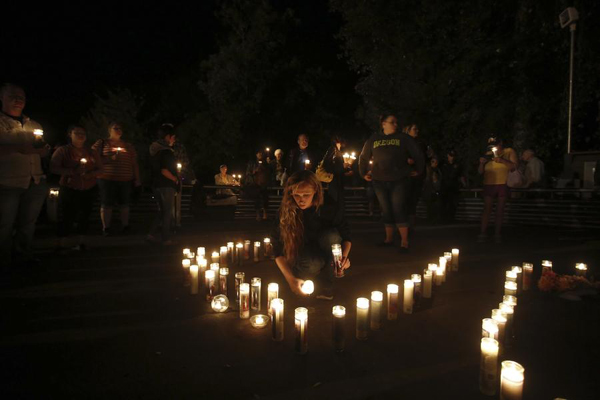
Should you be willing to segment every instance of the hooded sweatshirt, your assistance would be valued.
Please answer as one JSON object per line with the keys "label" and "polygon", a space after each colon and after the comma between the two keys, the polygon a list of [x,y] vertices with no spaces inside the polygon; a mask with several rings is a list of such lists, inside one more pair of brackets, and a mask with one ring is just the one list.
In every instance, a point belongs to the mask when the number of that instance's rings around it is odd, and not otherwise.
{"label": "hooded sweatshirt", "polygon": [[151,143],[149,150],[151,158],[152,174],[152,186],[156,188],[167,187],[175,188],[177,187],[176,183],[164,176],[161,171],[165,169],[169,170],[174,176],[178,176],[177,167],[177,162],[172,147],[168,145],[163,139]]}
{"label": "hooded sweatshirt", "polygon": [[[401,133],[396,133],[388,135],[381,133],[375,133],[366,141],[359,159],[359,167],[361,176],[365,176],[368,172],[369,162],[372,158],[373,163],[372,168],[372,179],[379,181],[393,181],[408,177],[413,170],[422,175],[424,169],[424,156],[413,138],[407,134]],[[408,164],[408,158],[414,159],[414,167]]]}

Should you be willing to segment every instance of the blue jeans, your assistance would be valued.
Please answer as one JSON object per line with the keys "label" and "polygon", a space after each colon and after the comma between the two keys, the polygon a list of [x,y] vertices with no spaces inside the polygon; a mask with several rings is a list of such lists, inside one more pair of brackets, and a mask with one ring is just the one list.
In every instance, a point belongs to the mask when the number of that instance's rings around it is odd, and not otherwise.
{"label": "blue jeans", "polygon": [[386,227],[408,227],[408,197],[410,189],[410,178],[406,177],[395,181],[372,181],[374,190],[378,200],[381,209],[383,222]]}
{"label": "blue jeans", "polygon": [[[46,182],[43,178],[38,185],[32,181],[27,189],[4,186],[0,185],[0,265],[7,268],[11,263],[11,253],[13,248],[26,259],[32,258],[32,246],[36,221],[49,192],[49,188]],[[13,244],[13,231],[14,233],[14,243]]]}
{"label": "blue jeans", "polygon": [[332,251],[331,246],[334,244],[341,244],[342,239],[336,229],[323,231],[319,236],[318,243],[307,244],[301,248],[292,271],[295,277],[302,279],[313,279],[322,287],[330,288],[332,286],[334,273],[332,262]]}
{"label": "blue jeans", "polygon": [[163,242],[169,240],[171,233],[171,228],[173,220],[173,209],[174,205],[175,189],[171,187],[159,187],[157,188],[153,188],[153,193],[158,205],[158,211],[152,224],[150,230],[150,235],[154,236],[158,230],[161,226],[161,237]]}
{"label": "blue jeans", "polygon": [[118,204],[122,207],[125,206],[129,206],[131,197],[132,183],[131,181],[117,181],[101,179],[98,179],[97,182],[100,192],[101,206],[104,208],[112,208]]}

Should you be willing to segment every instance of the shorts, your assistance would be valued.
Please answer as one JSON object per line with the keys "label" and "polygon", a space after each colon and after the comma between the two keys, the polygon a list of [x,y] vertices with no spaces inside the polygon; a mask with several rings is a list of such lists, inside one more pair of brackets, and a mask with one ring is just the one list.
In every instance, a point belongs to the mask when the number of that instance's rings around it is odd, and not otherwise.
{"label": "shorts", "polygon": [[100,193],[101,206],[106,207],[112,207],[118,204],[121,206],[128,206],[130,202],[132,186],[132,181],[117,181],[101,179],[97,180]]}
{"label": "shorts", "polygon": [[484,185],[483,188],[483,196],[486,197],[496,198],[507,197],[509,196],[509,189],[507,185],[505,184],[495,184],[493,185]]}

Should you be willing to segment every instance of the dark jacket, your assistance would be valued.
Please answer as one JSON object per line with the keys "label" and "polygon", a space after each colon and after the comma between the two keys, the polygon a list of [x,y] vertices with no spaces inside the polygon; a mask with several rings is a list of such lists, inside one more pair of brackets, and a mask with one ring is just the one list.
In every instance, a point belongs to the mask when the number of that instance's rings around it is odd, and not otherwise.
{"label": "dark jacket", "polygon": [[[296,172],[302,171],[306,169],[312,170],[314,171],[319,161],[308,147],[302,151],[297,147],[290,151],[288,159],[287,171],[289,176]],[[309,168],[306,168],[305,160],[310,160]]]}
{"label": "dark jacket", "polygon": [[[412,169],[422,175],[424,171],[425,159],[424,155],[414,139],[409,135],[402,133],[397,133],[389,135],[385,135],[382,133],[375,133],[366,141],[359,158],[359,168],[361,176],[365,176],[369,168],[369,161],[373,158],[372,173],[372,179],[380,181],[395,181],[409,176]],[[408,164],[408,158],[412,158],[415,162],[413,166]]]}
{"label": "dark jacket", "polygon": [[162,169],[168,169],[174,176],[178,176],[177,165],[177,161],[173,149],[163,140],[159,140],[152,143],[149,150],[151,158],[152,180],[152,187],[158,188],[163,187],[168,187],[177,188],[177,183],[165,177],[162,173]]}

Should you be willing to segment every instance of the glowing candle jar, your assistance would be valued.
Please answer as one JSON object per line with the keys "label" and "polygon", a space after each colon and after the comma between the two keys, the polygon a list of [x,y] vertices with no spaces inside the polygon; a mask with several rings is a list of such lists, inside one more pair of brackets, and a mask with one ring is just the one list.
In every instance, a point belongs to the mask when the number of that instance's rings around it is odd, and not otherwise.
{"label": "glowing candle jar", "polygon": [[452,269],[452,252],[444,252],[444,257],[446,260],[446,275],[448,275]]}
{"label": "glowing candle jar", "polygon": [[257,241],[255,241],[254,244],[254,251],[253,256],[254,254],[253,261],[255,262],[259,262],[260,258],[260,250],[261,242]]}
{"label": "glowing candle jar", "polygon": [[228,262],[232,264],[234,263],[234,242],[227,242],[227,254]]}
{"label": "glowing candle jar", "polygon": [[333,244],[332,247],[332,254],[334,273],[334,277],[339,278],[344,277],[344,270],[342,267],[342,252],[341,245],[339,244]]}
{"label": "glowing candle jar", "polygon": [[435,286],[441,286],[442,281],[440,280],[442,279],[438,278],[438,265],[436,264],[431,263],[429,264],[428,265],[428,272],[429,270],[432,274],[432,279]]}
{"label": "glowing candle jar", "polygon": [[480,390],[484,395],[491,396],[496,394],[498,379],[498,362],[499,344],[497,340],[490,338],[481,338],[481,350],[480,369],[479,384]]}
{"label": "glowing candle jar", "polygon": [[217,294],[220,287],[220,268],[219,263],[213,263],[211,264],[210,265],[210,270],[212,270],[214,274],[215,284],[215,290],[214,294],[216,295]]}
{"label": "glowing candle jar", "polygon": [[268,259],[268,258],[272,258],[273,254],[272,247],[271,239],[269,238],[265,238],[263,239],[264,251],[264,257]]}
{"label": "glowing candle jar", "polygon": [[222,246],[220,247],[219,262],[221,266],[228,266],[228,250],[227,246]]}
{"label": "glowing candle jar", "polygon": [[579,276],[584,276],[585,278],[587,271],[587,264],[583,263],[578,263],[575,265],[576,271],[576,275]]}
{"label": "glowing candle jar", "polygon": [[248,283],[240,283],[239,304],[239,317],[242,319],[248,319],[250,316],[249,298],[250,296],[249,291],[250,293],[250,288]]}
{"label": "glowing candle jar", "polygon": [[356,338],[359,340],[367,340],[368,336],[368,329],[369,299],[365,298],[358,298],[356,304],[357,308],[356,327]]}
{"label": "glowing candle jar", "polygon": [[505,295],[509,295],[516,296],[517,294],[517,286],[516,282],[510,281],[506,281],[504,287],[504,293]]}
{"label": "glowing candle jar", "polygon": [[310,161],[311,160],[307,159],[303,162],[305,162],[305,167],[307,170],[310,166]]}
{"label": "glowing candle jar", "polygon": [[187,257],[190,252],[190,249],[188,248],[184,248],[182,251],[184,257]]}
{"label": "glowing candle jar", "polygon": [[244,247],[243,243],[240,242],[236,244],[235,252],[235,258],[238,266],[240,266],[242,265],[243,255],[243,247]]}
{"label": "glowing candle jar", "polygon": [[266,327],[268,323],[269,319],[269,317],[265,315],[261,314],[253,315],[250,319],[251,326],[257,329],[261,329]]}
{"label": "glowing candle jar", "polygon": [[261,278],[255,277],[254,276],[251,280],[251,309],[257,311],[261,310]]}
{"label": "glowing candle jar", "polygon": [[545,272],[549,272],[552,271],[552,261],[548,260],[543,260],[541,266],[542,264],[542,276]]}
{"label": "glowing candle jar", "polygon": [[388,302],[387,309],[387,320],[397,320],[398,312],[398,297],[399,289],[398,285],[394,284],[387,284],[387,298]]}
{"label": "glowing candle jar", "polygon": [[80,161],[79,161],[82,166],[85,166],[87,164],[88,160],[85,158],[81,158]]}
{"label": "glowing candle jar", "polygon": [[301,354],[306,354],[308,350],[308,336],[307,332],[308,328],[308,310],[303,307],[299,307],[295,309],[295,326],[296,334],[295,347],[296,353]]}
{"label": "glowing candle jar", "polygon": [[458,271],[459,269],[459,254],[460,252],[458,248],[454,248],[451,250],[452,258],[452,271]]}
{"label": "glowing candle jar", "polygon": [[219,292],[224,295],[228,297],[228,282],[229,268],[225,267],[221,267],[219,271]]}
{"label": "glowing candle jar", "polygon": [[207,269],[207,261],[205,258],[201,258],[198,263],[199,271],[199,281],[202,285],[204,283],[205,279],[205,273]]}
{"label": "glowing candle jar", "polygon": [[180,173],[182,170],[182,163],[177,163],[176,167],[178,172]]}
{"label": "glowing candle jar", "polygon": [[506,328],[507,318],[505,313],[499,309],[493,309],[491,314],[492,318],[496,323],[498,327],[498,339],[497,337],[498,342],[504,344],[505,342],[505,332]]}
{"label": "glowing candle jar", "polygon": [[521,267],[517,266],[512,266],[512,271],[516,273],[517,277],[516,281],[517,283],[517,294],[521,294],[523,289],[522,284],[523,286],[523,270]]}
{"label": "glowing candle jar", "polygon": [[186,258],[182,260],[183,274],[184,272],[183,281],[183,286],[186,287],[191,285],[190,268],[191,264],[191,260],[187,258]]}
{"label": "glowing candle jar", "polygon": [[212,300],[216,294],[215,274],[214,270],[207,270],[205,274],[206,301],[212,301]]}
{"label": "glowing candle jar", "polygon": [[309,280],[306,280],[302,285],[301,290],[303,293],[309,296],[313,293],[315,288],[314,285],[313,281]]}
{"label": "glowing candle jar", "polygon": [[500,397],[501,400],[522,400],[522,395],[524,383],[524,375],[525,369],[520,364],[513,361],[503,361],[501,364],[501,374]]}
{"label": "glowing candle jar", "polygon": [[412,282],[413,280],[414,288],[413,292],[414,304],[414,308],[418,309],[420,306],[422,295],[422,279],[420,274],[412,274],[411,277]]}
{"label": "glowing candle jar", "polygon": [[200,257],[205,258],[206,256],[206,251],[205,247],[197,247],[197,251],[196,253],[197,257]]}
{"label": "glowing candle jar", "polygon": [[271,304],[272,300],[279,297],[279,285],[276,283],[270,283],[268,284],[267,293],[267,309],[269,314],[271,314]]}
{"label": "glowing candle jar", "polygon": [[275,341],[282,341],[284,338],[284,300],[280,298],[277,298],[272,300],[271,304],[272,308],[271,314],[272,322],[272,339]]}
{"label": "glowing candle jar", "polygon": [[243,259],[245,260],[249,260],[250,258],[250,253],[251,241],[249,240],[245,240],[244,243],[244,252]]}
{"label": "glowing candle jar", "polygon": [[505,278],[506,282],[515,282],[516,284],[517,278],[517,274],[515,271],[509,270],[507,271],[505,271]]}
{"label": "glowing candle jar", "polygon": [[198,265],[191,265],[190,268],[190,277],[191,281],[190,290],[190,294],[194,295],[198,294],[198,288],[199,284],[198,277],[198,272],[199,270]]}
{"label": "glowing candle jar", "polygon": [[502,302],[499,305],[499,309],[504,313],[506,317],[506,321],[504,341],[505,345],[510,345],[512,341],[514,334],[514,307],[506,303]]}
{"label": "glowing candle jar", "polygon": [[414,286],[414,282],[411,280],[406,279],[408,280],[404,280],[404,302],[403,307],[404,313],[408,314],[412,314],[413,310],[413,300]]}
{"label": "glowing candle jar", "polygon": [[42,129],[34,129],[33,132],[34,138],[37,140],[41,140],[43,138],[44,132]]}
{"label": "glowing candle jar", "polygon": [[498,326],[496,321],[491,318],[484,318],[482,321],[482,337],[485,338],[491,338],[497,340],[498,340]]}
{"label": "glowing candle jar", "polygon": [[238,272],[234,275],[234,279],[236,294],[236,301],[239,305],[240,295],[240,285],[245,282],[244,281],[245,277],[245,273],[243,272]]}
{"label": "glowing candle jar", "polygon": [[222,313],[227,311],[229,307],[229,301],[227,296],[220,294],[222,295],[219,295],[215,296],[211,302],[211,306],[212,310],[218,313]]}
{"label": "glowing candle jar", "polygon": [[430,270],[425,270],[423,278],[423,298],[431,299],[432,295],[433,275],[433,272]]}
{"label": "glowing candle jar", "polygon": [[441,281],[443,284],[446,280],[447,270],[447,263],[448,261],[446,257],[439,257],[438,270],[437,272],[439,276],[440,275]]}
{"label": "glowing candle jar", "polygon": [[332,333],[333,345],[335,352],[342,352],[345,347],[345,318],[346,312],[345,307],[341,306],[334,306],[332,309],[333,322],[332,325]]}
{"label": "glowing candle jar", "polygon": [[383,293],[380,291],[372,291],[371,294],[371,305],[370,326],[371,330],[379,330],[381,327],[381,312],[383,297]]}
{"label": "glowing candle jar", "polygon": [[220,257],[219,252],[215,251],[214,250],[211,254],[211,263],[219,263],[219,259]]}

